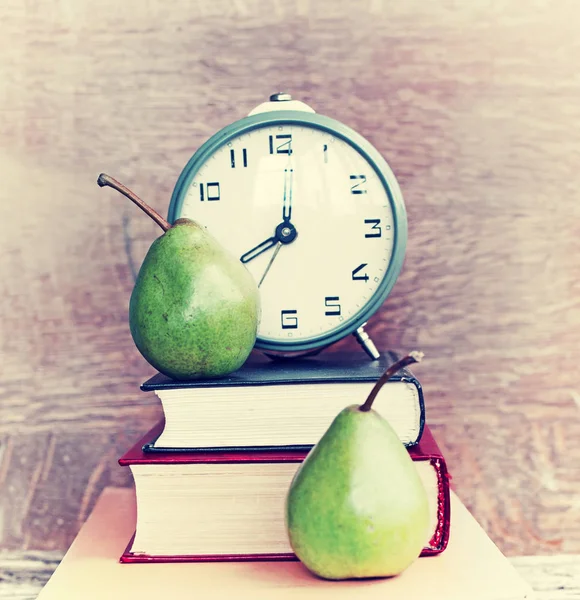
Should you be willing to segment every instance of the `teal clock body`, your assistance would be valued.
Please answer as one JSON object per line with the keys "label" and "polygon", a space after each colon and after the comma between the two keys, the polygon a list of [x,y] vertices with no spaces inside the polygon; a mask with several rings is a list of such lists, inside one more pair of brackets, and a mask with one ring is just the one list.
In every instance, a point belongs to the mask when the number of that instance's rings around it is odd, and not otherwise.
{"label": "teal clock body", "polygon": [[354,332],[370,355],[376,358],[378,354],[361,327],[381,306],[393,288],[403,264],[407,238],[407,218],[402,194],[393,172],[383,157],[364,137],[340,122],[315,113],[310,107],[279,93],[244,118],[219,131],[202,145],[187,163],[176,184],[170,203],[168,221],[185,216],[200,223],[247,266],[261,287],[262,315],[255,348],[278,354],[304,353],[319,350]]}

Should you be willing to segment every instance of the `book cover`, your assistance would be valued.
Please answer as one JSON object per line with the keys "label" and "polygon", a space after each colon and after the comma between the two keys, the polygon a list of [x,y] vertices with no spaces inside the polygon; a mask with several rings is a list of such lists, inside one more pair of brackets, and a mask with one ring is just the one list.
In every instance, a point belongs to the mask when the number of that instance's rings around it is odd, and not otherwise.
{"label": "book cover", "polygon": [[239,598],[293,600],[314,600],[320,598],[370,600],[390,598],[444,600],[524,600],[533,598],[532,590],[490,539],[457,497],[452,492],[451,505],[454,516],[454,525],[446,552],[437,556],[417,559],[403,574],[392,578],[336,582],[322,580],[313,576],[298,562],[240,562],[173,564],[162,563],[126,565],[118,560],[135,526],[136,510],[134,493],[131,489],[106,488],[63,559],[40,594],[37,600],[157,600],[170,594],[172,600],[188,600],[192,598]]}
{"label": "book cover", "polygon": [[[156,437],[144,447],[146,452],[165,451],[188,452],[197,450],[223,450],[229,448],[245,448],[250,451],[286,449],[307,450],[320,438],[336,414],[346,405],[363,401],[387,366],[397,359],[392,352],[373,362],[361,353],[338,352],[316,357],[274,361],[264,356],[254,357],[233,374],[220,378],[190,381],[175,381],[159,373],[140,386],[144,391],[154,391],[161,401],[165,424]],[[423,390],[419,381],[408,369],[401,369],[379,392],[374,408],[389,421],[404,445],[411,446],[420,440],[425,422],[425,407]]]}
{"label": "book cover", "polygon": [[[146,522],[156,521],[159,527],[169,530],[171,526],[182,535],[186,526],[203,528],[206,536],[211,522],[211,511],[216,510],[215,537],[221,539],[237,526],[236,515],[244,509],[244,499],[249,495],[260,502],[259,517],[256,522],[252,521],[252,514],[247,512],[239,534],[247,537],[258,531],[257,541],[245,542],[234,538],[229,542],[224,542],[218,551],[190,552],[187,540],[180,546],[172,540],[162,543],[163,552],[144,551],[148,544],[134,538],[124,552],[121,560],[128,563],[149,562],[171,562],[273,560],[297,560],[289,546],[283,526],[283,500],[293,475],[308,451],[295,450],[252,452],[231,450],[223,451],[180,453],[167,452],[147,453],[142,448],[159,430],[159,424],[129,450],[118,462],[124,467],[146,466],[148,478],[159,476],[159,468],[166,466],[171,469],[172,492],[181,496],[181,504],[170,505],[172,501],[169,495],[164,496],[163,512],[146,507],[139,469],[132,469],[136,487],[137,502],[142,506],[141,512]],[[420,444],[408,449],[428,490],[432,519],[432,534],[422,553],[423,556],[440,554],[447,548],[450,530],[450,501],[449,476],[445,461],[430,430],[426,425]],[[229,474],[227,467],[211,471],[206,465],[272,465],[278,463],[284,466],[278,469],[245,469],[244,477],[259,476],[258,484],[264,488],[231,491],[227,479],[224,484],[219,478]],[[179,471],[178,466],[202,465],[206,471],[195,474],[193,492],[175,491],[175,481],[181,477],[182,485],[188,475]],[[200,485],[218,488],[221,494],[205,504],[197,498]],[[190,514],[186,524],[175,523],[183,509],[184,499]],[[222,531],[221,519],[230,523],[226,531]],[[201,537],[191,534],[199,545]],[[246,547],[259,548],[253,551],[245,551]],[[195,524],[196,515],[201,515],[199,523]],[[152,492],[147,494],[160,495],[161,491]],[[172,523],[166,526],[168,517]]]}
{"label": "book cover", "polygon": [[[272,359],[262,354],[252,355],[238,370],[221,377],[186,380],[174,380],[160,373],[153,376],[141,385],[141,391],[150,391],[174,389],[240,386],[253,386],[295,384],[322,382],[357,382],[376,381],[390,364],[399,359],[395,352],[385,352],[376,360],[372,360],[363,352],[329,352],[311,357],[300,357],[289,359]],[[420,385],[409,369],[400,369],[393,381],[409,380]]]}

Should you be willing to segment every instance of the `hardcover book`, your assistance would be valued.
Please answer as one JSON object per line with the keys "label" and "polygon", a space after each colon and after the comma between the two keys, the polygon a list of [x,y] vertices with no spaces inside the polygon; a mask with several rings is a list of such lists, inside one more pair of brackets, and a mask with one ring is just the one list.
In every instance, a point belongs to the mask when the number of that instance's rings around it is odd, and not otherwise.
{"label": "hardcover book", "polygon": [[[201,561],[296,560],[287,538],[284,522],[284,507],[286,494],[294,474],[308,453],[304,450],[264,451],[256,452],[224,451],[180,453],[146,453],[141,448],[158,434],[159,426],[150,432],[119,460],[121,465],[130,467],[134,478],[138,517],[134,536],[120,560],[124,562],[180,562]],[[408,449],[429,496],[431,516],[430,538],[426,540],[423,555],[442,553],[448,543],[450,523],[449,478],[445,461],[429,429],[425,427],[421,442]]]}
{"label": "hardcover book", "polygon": [[[264,356],[253,357],[236,372],[221,378],[177,382],[159,373],[141,385],[142,390],[156,392],[164,410],[165,424],[157,438],[146,445],[145,451],[164,451],[223,450],[229,448],[264,449],[308,449],[319,439],[342,408],[352,403],[362,403],[381,374],[397,357],[392,353],[384,354],[379,360],[371,361],[362,353],[327,353],[318,357],[274,361]],[[402,369],[380,391],[373,408],[389,421],[405,445],[411,446],[420,440],[425,421],[425,408],[422,386],[408,369]]]}
{"label": "hardcover book", "polygon": [[312,600],[321,599],[344,600],[427,599],[432,600],[523,600],[533,598],[532,590],[493,543],[456,496],[450,495],[454,524],[447,550],[436,556],[418,559],[401,575],[391,578],[335,582],[319,579],[310,574],[300,562],[237,562],[174,564],[162,563],[126,565],[117,560],[134,528],[136,507],[133,490],[107,487],[102,494],[89,518],[37,600],[158,600],[169,596],[173,600],[226,598],[260,600]]}

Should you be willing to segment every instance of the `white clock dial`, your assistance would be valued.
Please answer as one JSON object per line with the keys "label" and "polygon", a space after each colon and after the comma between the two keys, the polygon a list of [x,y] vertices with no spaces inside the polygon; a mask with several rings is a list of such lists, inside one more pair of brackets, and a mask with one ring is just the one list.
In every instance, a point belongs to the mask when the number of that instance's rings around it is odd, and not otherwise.
{"label": "white clock dial", "polygon": [[[308,341],[341,327],[360,312],[380,286],[388,269],[393,251],[394,220],[391,202],[382,181],[370,163],[353,146],[323,130],[306,125],[264,126],[239,135],[217,149],[196,172],[187,190],[180,214],[200,223],[237,257],[245,256],[244,263],[260,284],[262,314],[258,337],[270,341]],[[273,239],[278,225],[291,239],[295,229],[296,237],[289,244]]]}

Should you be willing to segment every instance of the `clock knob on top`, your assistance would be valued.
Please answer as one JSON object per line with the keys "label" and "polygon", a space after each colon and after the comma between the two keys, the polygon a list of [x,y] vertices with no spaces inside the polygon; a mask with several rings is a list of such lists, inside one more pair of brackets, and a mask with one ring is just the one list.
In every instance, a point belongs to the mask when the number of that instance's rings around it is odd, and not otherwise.
{"label": "clock knob on top", "polygon": [[291,95],[289,93],[281,92],[277,92],[279,93],[272,94],[269,99],[270,99],[270,102],[280,102],[291,101],[292,99]]}
{"label": "clock knob on top", "polygon": [[265,102],[259,105],[249,113],[250,116],[266,112],[277,111],[289,111],[287,110],[315,113],[315,111],[309,106],[303,102],[291,99],[293,98],[289,93],[283,92],[278,92],[270,96],[268,102]]}

